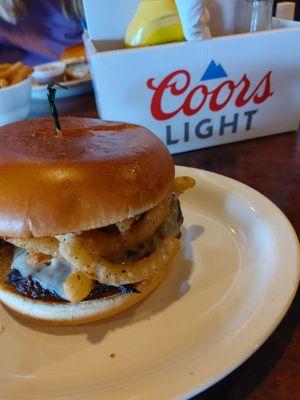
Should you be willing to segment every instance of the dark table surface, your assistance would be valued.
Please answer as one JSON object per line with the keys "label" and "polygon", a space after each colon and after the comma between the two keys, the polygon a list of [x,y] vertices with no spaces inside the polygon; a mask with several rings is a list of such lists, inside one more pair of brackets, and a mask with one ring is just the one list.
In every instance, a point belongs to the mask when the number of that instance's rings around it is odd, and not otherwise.
{"label": "dark table surface", "polygon": [[[174,156],[174,160],[177,165],[184,165],[208,170],[225,175],[238,180],[256,189],[268,197],[286,214],[300,238],[300,131],[279,135],[189,152]],[[286,316],[276,330],[261,348],[240,367],[220,382],[195,398],[199,400],[238,400],[242,399],[259,400],[296,400],[300,398],[300,289]],[[93,95],[86,95],[69,99],[58,100],[57,105],[60,115],[70,115],[90,117],[98,117]],[[48,104],[34,103],[31,117],[49,116]]]}

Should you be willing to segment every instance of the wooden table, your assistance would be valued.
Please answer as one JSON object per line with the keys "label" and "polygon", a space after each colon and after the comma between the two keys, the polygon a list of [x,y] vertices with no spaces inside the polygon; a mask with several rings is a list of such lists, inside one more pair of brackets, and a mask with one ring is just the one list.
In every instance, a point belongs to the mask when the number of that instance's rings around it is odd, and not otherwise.
{"label": "wooden table", "polygon": [[[274,202],[286,215],[292,223],[300,238],[300,132],[280,135],[190,152],[174,156],[175,164],[184,165],[208,170],[222,174],[238,180],[258,190]],[[300,289],[287,315],[273,334],[259,350],[239,368],[222,381],[195,398],[199,400],[239,400],[243,399],[258,400],[296,400],[300,398]],[[60,100],[57,104],[60,115],[69,115],[93,117],[98,117],[93,95],[85,95],[77,98]],[[32,117],[49,116],[49,111],[47,104],[42,105],[37,103],[33,105]]]}

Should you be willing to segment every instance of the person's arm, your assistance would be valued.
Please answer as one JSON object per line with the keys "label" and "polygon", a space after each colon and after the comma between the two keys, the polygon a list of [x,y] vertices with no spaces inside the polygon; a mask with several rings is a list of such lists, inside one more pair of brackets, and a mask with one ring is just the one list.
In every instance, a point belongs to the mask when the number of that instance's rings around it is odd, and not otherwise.
{"label": "person's arm", "polygon": [[28,14],[28,0],[0,0],[0,18],[5,21],[12,24],[16,24],[17,22]]}

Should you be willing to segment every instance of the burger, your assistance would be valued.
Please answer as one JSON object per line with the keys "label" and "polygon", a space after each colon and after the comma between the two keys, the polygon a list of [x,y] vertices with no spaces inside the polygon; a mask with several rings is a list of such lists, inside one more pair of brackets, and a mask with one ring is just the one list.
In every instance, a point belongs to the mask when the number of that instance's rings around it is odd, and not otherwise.
{"label": "burger", "polygon": [[61,119],[62,134],[57,134],[52,120],[48,118],[13,123],[0,128],[0,299],[8,308],[21,315],[32,319],[60,325],[74,325],[105,318],[120,312],[135,304],[156,288],[166,276],[179,249],[180,229],[183,219],[178,196],[186,189],[194,186],[194,180],[188,177],[174,178],[174,167],[172,159],[165,145],[148,129],[132,124],[117,122],[107,122],[96,119],[66,117]]}

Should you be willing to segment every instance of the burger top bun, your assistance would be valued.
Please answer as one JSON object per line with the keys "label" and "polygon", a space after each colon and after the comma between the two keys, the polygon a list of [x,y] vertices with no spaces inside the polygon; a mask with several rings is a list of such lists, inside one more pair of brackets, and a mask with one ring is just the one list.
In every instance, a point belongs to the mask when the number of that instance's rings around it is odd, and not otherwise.
{"label": "burger top bun", "polygon": [[140,126],[118,122],[108,122],[95,119],[65,117],[60,119],[62,131],[61,137],[56,133],[52,117],[13,123],[0,128],[0,235],[5,237],[19,237],[23,238],[48,236],[103,227],[137,215],[154,206],[166,196],[174,180],[174,167],[172,159],[165,145],[149,130]]}
{"label": "burger top bun", "polygon": [[85,58],[86,56],[85,48],[84,47],[83,43],[79,43],[77,44],[76,44],[66,48],[63,52],[60,57],[61,60],[67,60],[75,58]]}

